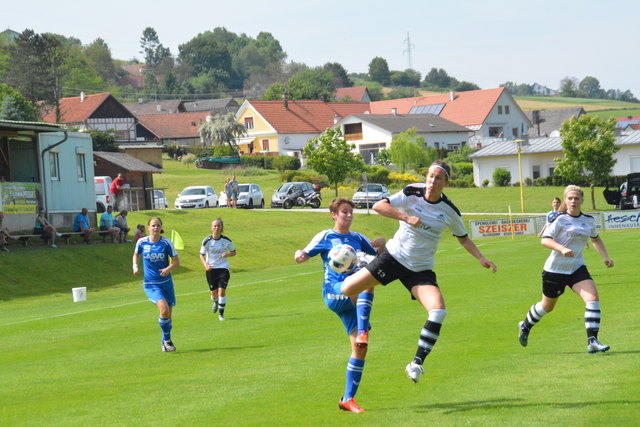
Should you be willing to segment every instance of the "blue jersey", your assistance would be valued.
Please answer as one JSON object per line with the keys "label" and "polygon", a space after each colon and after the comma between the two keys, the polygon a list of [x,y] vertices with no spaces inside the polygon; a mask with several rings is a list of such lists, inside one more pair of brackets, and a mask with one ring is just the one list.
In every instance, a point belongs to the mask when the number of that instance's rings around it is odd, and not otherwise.
{"label": "blue jersey", "polygon": [[74,220],[73,230],[77,232],[77,231],[81,231],[82,228],[89,228],[89,223],[88,218],[87,216],[80,213],[80,214],[76,215],[75,219]]}
{"label": "blue jersey", "polygon": [[361,251],[367,254],[374,255],[378,252],[372,247],[369,239],[365,236],[359,233],[351,231],[346,234],[339,233],[333,229],[330,229],[319,232],[303,250],[310,257],[320,254],[323,260],[324,266],[324,283],[325,287],[334,283],[344,281],[348,274],[336,272],[328,266],[327,261],[329,251],[335,246],[342,244],[347,244],[353,247],[357,252]]}
{"label": "blue jersey", "polygon": [[170,262],[169,258],[177,257],[178,255],[171,241],[165,237],[161,237],[158,242],[150,242],[150,236],[146,236],[139,239],[136,244],[134,252],[142,255],[143,260],[144,276],[143,284],[159,285],[173,281],[170,274],[164,277],[160,275],[160,270],[169,266]]}

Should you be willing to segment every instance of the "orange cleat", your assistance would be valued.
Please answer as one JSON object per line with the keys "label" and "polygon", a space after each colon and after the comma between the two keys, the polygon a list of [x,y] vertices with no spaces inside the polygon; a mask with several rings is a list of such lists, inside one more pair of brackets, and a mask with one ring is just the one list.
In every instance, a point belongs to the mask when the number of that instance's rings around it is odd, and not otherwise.
{"label": "orange cleat", "polygon": [[339,408],[342,410],[349,411],[355,413],[367,412],[359,406],[355,400],[355,398],[351,398],[350,400],[344,401],[340,400],[339,403]]}
{"label": "orange cleat", "polygon": [[368,346],[368,332],[363,331],[357,335],[355,343],[356,346]]}

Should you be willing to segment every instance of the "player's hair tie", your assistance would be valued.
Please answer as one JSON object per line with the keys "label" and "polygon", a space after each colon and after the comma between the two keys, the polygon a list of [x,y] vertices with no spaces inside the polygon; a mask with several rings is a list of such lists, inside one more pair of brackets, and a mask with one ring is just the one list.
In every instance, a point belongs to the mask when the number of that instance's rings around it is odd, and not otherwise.
{"label": "player's hair tie", "polygon": [[450,176],[448,171],[443,166],[435,164],[434,166],[444,171],[447,177],[447,181],[451,180],[450,179]]}

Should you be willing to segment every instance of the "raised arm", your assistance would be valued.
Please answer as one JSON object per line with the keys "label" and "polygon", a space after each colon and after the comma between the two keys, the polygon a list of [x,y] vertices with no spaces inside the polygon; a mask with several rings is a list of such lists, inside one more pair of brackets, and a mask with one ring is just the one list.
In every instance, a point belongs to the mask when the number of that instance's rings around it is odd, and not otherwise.
{"label": "raised arm", "polygon": [[458,240],[462,247],[473,256],[478,259],[481,264],[484,268],[492,269],[492,272],[495,273],[498,267],[491,261],[487,259],[483,255],[472,240],[467,236],[463,237],[458,237]]}
{"label": "raised arm", "polygon": [[417,217],[413,216],[409,216],[392,206],[390,204],[386,198],[377,202],[373,206],[373,210],[379,214],[386,217],[406,222],[410,225],[415,227],[421,224],[421,220]]}

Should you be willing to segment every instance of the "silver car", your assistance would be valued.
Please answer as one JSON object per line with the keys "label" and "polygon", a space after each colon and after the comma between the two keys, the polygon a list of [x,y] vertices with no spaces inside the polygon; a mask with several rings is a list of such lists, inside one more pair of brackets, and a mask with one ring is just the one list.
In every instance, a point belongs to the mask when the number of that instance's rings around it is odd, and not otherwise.
{"label": "silver car", "polygon": [[174,204],[176,209],[203,208],[218,207],[218,197],[214,190],[211,186],[188,186],[178,196]]}
{"label": "silver car", "polygon": [[[238,188],[239,192],[237,200],[237,207],[242,207],[250,209],[257,208],[264,208],[265,203],[263,193],[259,185],[251,183],[252,184],[239,184]],[[219,202],[219,206],[227,206],[227,198],[224,191],[220,193]]]}
{"label": "silver car", "polygon": [[354,194],[352,199],[356,207],[360,208],[367,207],[367,205],[371,206],[378,201],[390,196],[390,192],[385,185],[377,183],[370,183],[368,184],[364,184],[359,187]]}

